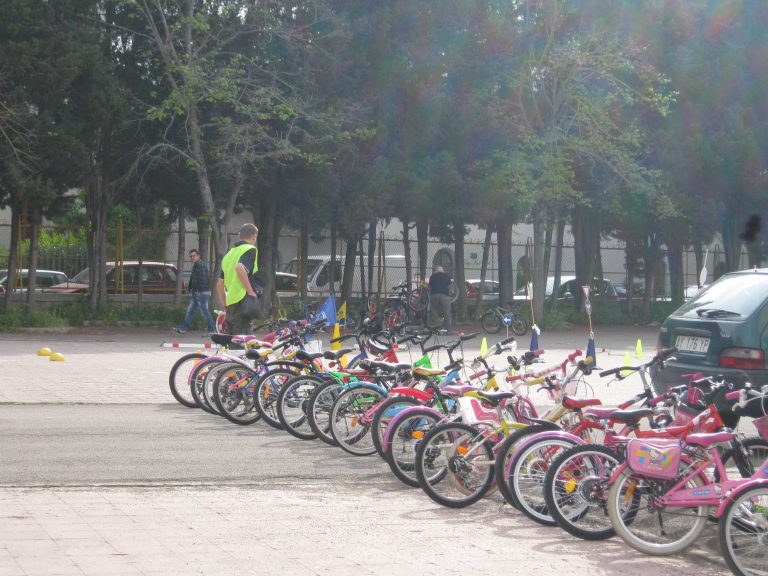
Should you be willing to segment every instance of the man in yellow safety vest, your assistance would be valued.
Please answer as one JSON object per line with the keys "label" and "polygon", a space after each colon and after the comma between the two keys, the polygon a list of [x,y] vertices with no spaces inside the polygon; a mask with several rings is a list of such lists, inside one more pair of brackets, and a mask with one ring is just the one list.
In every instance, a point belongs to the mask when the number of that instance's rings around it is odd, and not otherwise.
{"label": "man in yellow safety vest", "polygon": [[259,298],[253,284],[253,276],[258,270],[258,250],[256,246],[258,231],[257,227],[250,222],[242,225],[238,233],[238,240],[223,258],[220,277],[217,283],[216,289],[219,302],[226,304],[226,318],[231,334],[247,334],[250,330],[250,321],[259,315],[260,311]]}

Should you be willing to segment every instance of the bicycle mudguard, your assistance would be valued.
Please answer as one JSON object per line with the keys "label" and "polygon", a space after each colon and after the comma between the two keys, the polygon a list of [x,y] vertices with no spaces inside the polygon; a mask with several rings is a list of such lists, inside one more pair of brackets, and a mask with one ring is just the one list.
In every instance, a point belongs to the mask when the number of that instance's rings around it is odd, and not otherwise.
{"label": "bicycle mudguard", "polygon": [[374,383],[357,381],[341,386],[342,390],[345,391],[350,389],[359,387],[382,393],[382,394],[386,395],[390,392],[388,389],[380,385]]}
{"label": "bicycle mudguard", "polygon": [[[768,488],[768,478],[753,479],[748,479],[745,483],[741,483],[725,496],[718,507],[715,516],[717,518],[721,518],[724,513],[726,506],[733,500],[746,490],[750,489],[757,486]],[[762,473],[768,475],[768,461],[762,464],[761,469]]]}
{"label": "bicycle mudguard", "polygon": [[555,430],[550,431],[543,431],[524,438],[519,444],[516,444],[514,452],[518,454],[529,446],[542,440],[547,439],[559,439],[573,441],[577,445],[583,445],[587,443],[585,440],[575,435],[568,432]]}
{"label": "bicycle mudguard", "polygon": [[422,411],[428,411],[435,415],[439,419],[445,418],[445,414],[444,414],[435,408],[426,406],[411,406],[399,412],[390,422],[386,428],[381,443],[383,452],[387,451],[391,442],[391,436],[393,431],[402,419],[406,418],[417,410]]}
{"label": "bicycle mudguard", "polygon": [[[215,355],[202,358],[196,367],[203,363],[203,365],[210,364],[217,364],[223,362],[233,362],[241,365],[251,371],[260,372],[253,365],[238,357],[223,355]],[[192,376],[195,372],[195,370],[190,372],[188,379],[189,385],[192,385]]]}
{"label": "bicycle mudguard", "polygon": [[390,390],[390,395],[407,396],[422,401],[427,401],[433,398],[434,394],[426,391],[414,388],[406,387],[395,387]]}

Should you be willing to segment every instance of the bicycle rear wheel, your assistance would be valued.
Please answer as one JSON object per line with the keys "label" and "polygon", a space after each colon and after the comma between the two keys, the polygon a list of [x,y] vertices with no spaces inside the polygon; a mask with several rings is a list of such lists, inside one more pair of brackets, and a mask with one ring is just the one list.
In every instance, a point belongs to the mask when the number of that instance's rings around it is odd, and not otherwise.
{"label": "bicycle rear wheel", "polygon": [[487,332],[491,334],[496,334],[501,330],[502,324],[501,318],[495,309],[486,311],[480,318],[481,327]]}
{"label": "bicycle rear wheel", "polygon": [[612,537],[615,533],[607,513],[606,501],[610,476],[621,461],[616,451],[604,446],[594,445],[582,445],[568,449],[553,462],[544,479],[544,494],[548,512],[559,526],[572,535],[587,540],[602,540]]}
{"label": "bicycle rear wheel", "polygon": [[[657,497],[669,490],[676,481],[664,481],[645,478],[637,475],[627,467],[619,476],[608,492],[607,503],[609,517],[617,535],[629,545],[637,550],[647,554],[659,556],[679,553],[694,543],[708,523],[708,507],[703,505],[686,508],[662,508],[657,503]],[[689,480],[686,487],[691,488],[704,485],[704,481],[698,475]]]}
{"label": "bicycle rear wheel", "polygon": [[460,423],[449,423],[434,427],[426,435],[418,450],[415,461],[417,478],[421,487],[430,498],[441,505],[454,508],[466,507],[480,500],[490,489],[494,481],[493,453],[484,435],[468,425]]}

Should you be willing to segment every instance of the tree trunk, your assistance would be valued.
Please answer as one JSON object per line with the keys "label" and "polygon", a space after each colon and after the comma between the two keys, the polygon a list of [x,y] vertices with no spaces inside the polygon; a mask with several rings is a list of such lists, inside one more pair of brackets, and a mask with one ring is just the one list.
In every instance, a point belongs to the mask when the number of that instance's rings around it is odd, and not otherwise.
{"label": "tree trunk", "polygon": [[738,270],[741,266],[741,259],[742,241],[739,235],[740,227],[736,226],[735,218],[731,217],[725,217],[721,229],[726,269],[727,272]]}
{"label": "tree trunk", "polygon": [[[573,225],[576,283],[577,288],[586,285],[591,285],[595,270],[596,257],[599,252],[600,225],[596,216],[588,207],[577,205],[573,211]],[[584,301],[584,296],[581,290],[577,289],[574,295],[574,305],[578,311],[582,308]]]}
{"label": "tree trunk", "polygon": [[4,297],[4,310],[11,310],[13,289],[16,286],[17,276],[19,245],[19,238],[21,227],[21,212],[16,205],[12,205],[12,220],[11,231],[10,250],[8,262],[8,268],[7,288]]}
{"label": "tree trunk", "polygon": [[[357,264],[355,256],[357,251],[358,241],[358,237],[348,237],[346,240],[346,245],[341,292],[341,300],[348,303],[351,301],[355,272],[355,268]],[[348,314],[350,311],[350,305],[348,304],[347,308]]]}
{"label": "tree trunk", "polygon": [[478,291],[478,296],[474,312],[474,318],[479,319],[482,314],[483,302],[483,295],[485,292],[485,283],[492,237],[494,229],[492,224],[486,227],[481,264],[480,279],[480,285]]}
{"label": "tree trunk", "polygon": [[412,288],[412,280],[413,276],[412,271],[412,263],[410,247],[409,226],[408,220],[404,218],[402,221],[402,232],[403,248],[405,260],[405,270],[406,282],[409,292]]}
{"label": "tree trunk", "polygon": [[676,305],[680,305],[684,300],[684,293],[685,289],[683,263],[683,245],[679,242],[668,242],[667,249],[668,247],[667,257],[669,265],[671,302]]}
{"label": "tree trunk", "polygon": [[464,261],[465,263],[464,222],[462,218],[456,218],[453,223],[454,241],[454,270],[453,279],[458,290],[459,297],[458,302],[459,314],[459,318],[463,319],[466,317],[467,305],[465,294],[465,278]]}
{"label": "tree trunk", "polygon": [[258,253],[258,269],[260,273],[259,277],[264,282],[264,290],[262,304],[262,310],[266,315],[273,310],[273,303],[275,299],[275,272],[276,268],[275,261],[275,226],[277,203],[263,199],[260,203],[260,209],[258,214],[253,214],[254,222],[258,221],[259,234],[257,239]]}
{"label": "tree trunk", "polygon": [[30,242],[28,262],[27,292],[26,297],[26,303],[30,310],[35,310],[35,301],[36,271],[38,267],[39,245],[39,230],[41,215],[39,206],[36,202],[32,207],[29,220]]}
{"label": "tree trunk", "polygon": [[306,213],[304,198],[302,198],[302,208],[300,219],[300,248],[299,271],[298,279],[300,288],[300,296],[302,301],[306,304],[307,296],[307,286],[308,246],[309,242],[308,233],[308,216]]}
{"label": "tree trunk", "polygon": [[143,220],[140,202],[136,210],[136,221],[138,240],[138,289],[137,304],[140,309],[143,304],[143,276],[144,249]]}
{"label": "tree trunk", "polygon": [[497,223],[497,235],[499,266],[500,298],[503,306],[513,300],[513,282],[514,272],[512,262],[511,239],[512,241],[512,225],[510,219],[503,217]]}
{"label": "tree trunk", "polygon": [[545,253],[545,249],[544,242],[545,238],[544,221],[541,210],[535,210],[533,217],[534,238],[533,241],[533,268],[532,273],[533,295],[533,316],[532,321],[542,318],[546,284],[546,272],[544,267]]}
{"label": "tree trunk", "polygon": [[177,274],[174,298],[174,304],[178,306],[181,302],[184,265],[186,258],[186,241],[185,218],[186,213],[184,208],[180,208],[178,218],[177,259]]}
{"label": "tree trunk", "polygon": [[359,261],[360,270],[361,286],[361,294],[364,300],[367,298],[366,283],[365,265],[364,262],[363,240],[362,236],[358,239]]}
{"label": "tree trunk", "polygon": [[564,217],[558,218],[557,227],[556,238],[555,259],[554,274],[552,292],[550,299],[553,304],[557,301],[557,296],[561,282],[562,270],[563,247],[564,243],[564,235],[566,222]]}
{"label": "tree trunk", "polygon": [[377,244],[376,240],[376,231],[377,225],[376,220],[369,221],[368,242],[368,268],[367,272],[368,276],[368,284],[371,294],[373,294],[375,289],[378,301],[380,294],[381,286],[378,285],[378,281],[374,289],[374,273],[376,257],[376,248]]}
{"label": "tree trunk", "polygon": [[330,263],[329,286],[329,290],[330,294],[336,294],[335,278],[336,274],[337,250],[337,234],[335,220],[336,220],[334,216],[331,226],[331,244]]}
{"label": "tree trunk", "polygon": [[419,270],[419,280],[423,281],[427,281],[428,255],[428,223],[426,219],[420,219],[416,221],[418,258]]}

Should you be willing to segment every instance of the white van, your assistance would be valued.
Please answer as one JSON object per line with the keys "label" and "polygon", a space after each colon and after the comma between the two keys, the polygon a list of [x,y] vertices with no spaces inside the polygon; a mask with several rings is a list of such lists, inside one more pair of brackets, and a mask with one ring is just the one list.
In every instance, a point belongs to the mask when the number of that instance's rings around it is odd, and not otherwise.
{"label": "white van", "polygon": [[[308,256],[306,273],[307,285],[307,296],[312,297],[320,297],[329,294],[331,274],[331,255]],[[378,287],[379,274],[381,274],[381,288],[382,294],[388,294],[394,286],[406,280],[405,258],[403,255],[387,255],[383,265],[379,266],[379,260],[377,256],[374,266],[373,287]],[[340,295],[343,275],[344,256],[337,256],[334,268],[334,283],[336,295]],[[355,272],[353,280],[352,292],[353,296],[361,295],[362,289],[362,282],[360,276],[359,256],[355,261]],[[299,267],[299,259],[293,258],[284,268],[284,272],[298,275]],[[367,286],[368,279],[367,272],[368,260],[367,256],[362,256],[366,267],[366,274],[365,281]]]}

